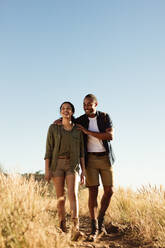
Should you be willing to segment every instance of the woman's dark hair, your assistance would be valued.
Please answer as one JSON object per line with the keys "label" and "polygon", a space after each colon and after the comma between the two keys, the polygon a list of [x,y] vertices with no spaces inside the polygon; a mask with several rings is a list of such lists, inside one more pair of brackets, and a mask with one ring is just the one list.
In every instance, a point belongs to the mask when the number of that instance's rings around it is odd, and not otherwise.
{"label": "woman's dark hair", "polygon": [[[75,109],[74,105],[70,102],[68,101],[66,101],[62,103],[60,107],[60,111],[61,111],[63,104],[69,104],[71,107],[73,114],[75,113]],[[71,119],[74,124],[75,122],[75,117],[72,115]]]}

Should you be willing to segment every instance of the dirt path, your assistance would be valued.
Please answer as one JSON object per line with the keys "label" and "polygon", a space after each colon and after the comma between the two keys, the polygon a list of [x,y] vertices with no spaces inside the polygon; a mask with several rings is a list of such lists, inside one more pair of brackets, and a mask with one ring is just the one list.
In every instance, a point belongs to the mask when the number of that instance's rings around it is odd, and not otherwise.
{"label": "dirt path", "polygon": [[[109,231],[111,230],[107,230],[108,232],[108,234],[98,238],[95,242],[90,242],[86,241],[86,239],[83,240],[82,243],[75,247],[88,248],[123,248],[127,247],[128,248],[128,246],[124,246],[123,243],[122,238],[123,240],[123,233],[120,232],[116,230],[115,233],[110,233]],[[90,219],[87,217],[80,217],[80,230],[87,235],[85,236],[87,237],[90,232]]]}
{"label": "dirt path", "polygon": [[81,217],[80,218],[80,229],[84,234],[85,232],[85,237],[83,238],[81,242],[75,242],[73,245],[74,247],[79,248],[152,248],[154,247],[150,244],[143,244],[138,240],[128,238],[128,233],[120,232],[120,231],[117,227],[107,226],[106,226],[108,233],[108,234],[98,238],[95,242],[90,242],[86,241],[86,238],[90,232],[90,221],[88,217],[83,217],[85,216]]}

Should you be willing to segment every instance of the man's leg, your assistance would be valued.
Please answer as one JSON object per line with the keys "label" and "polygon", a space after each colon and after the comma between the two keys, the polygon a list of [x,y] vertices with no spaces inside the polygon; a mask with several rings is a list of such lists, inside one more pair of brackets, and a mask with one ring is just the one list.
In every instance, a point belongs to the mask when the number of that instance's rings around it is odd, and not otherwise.
{"label": "man's leg", "polygon": [[104,188],[104,192],[101,201],[99,213],[98,218],[99,233],[106,233],[106,231],[103,224],[105,214],[108,207],[110,203],[111,198],[113,194],[113,172],[112,168],[110,164],[109,158],[106,155],[103,159],[102,157],[102,164],[100,168],[100,174],[102,181],[103,186]]}
{"label": "man's leg", "polygon": [[104,216],[107,209],[110,203],[111,198],[113,194],[113,187],[111,186],[104,186],[104,193],[101,200],[101,205],[99,213],[99,216]]}
{"label": "man's leg", "polygon": [[89,241],[94,241],[98,233],[97,213],[98,206],[97,199],[98,194],[99,178],[99,171],[97,168],[98,159],[97,158],[95,155],[90,154],[89,156],[88,154],[88,162],[86,172],[86,186],[88,187],[89,193],[88,204],[90,217],[91,219],[91,232],[89,237]]}
{"label": "man's leg", "polygon": [[98,190],[98,186],[90,186],[89,189],[89,196],[88,203],[89,211],[91,219],[96,219],[97,217],[97,209],[98,205],[97,202]]}
{"label": "man's leg", "polygon": [[111,198],[113,194],[113,187],[111,186],[104,186],[104,193],[101,200],[101,205],[98,217],[98,223],[99,233],[103,232],[106,233],[106,231],[103,225],[104,217],[106,211],[110,203]]}
{"label": "man's leg", "polygon": [[97,201],[98,191],[98,186],[90,186],[89,189],[89,193],[88,204],[89,210],[91,221],[91,232],[89,238],[88,236],[88,241],[94,241],[96,239],[98,232],[98,228],[97,213],[98,205]]}

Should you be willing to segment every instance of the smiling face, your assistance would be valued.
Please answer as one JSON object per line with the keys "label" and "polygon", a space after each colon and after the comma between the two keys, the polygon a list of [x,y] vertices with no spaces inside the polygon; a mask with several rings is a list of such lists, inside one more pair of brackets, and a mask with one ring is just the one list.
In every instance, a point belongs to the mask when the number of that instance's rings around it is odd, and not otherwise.
{"label": "smiling face", "polygon": [[96,112],[96,108],[98,104],[96,100],[95,100],[90,97],[86,97],[84,100],[83,105],[84,110],[87,116],[93,118],[91,117],[95,117]]}
{"label": "smiling face", "polygon": [[68,103],[64,103],[61,105],[60,112],[61,116],[64,118],[71,119],[72,115],[73,115],[73,111],[71,105]]}

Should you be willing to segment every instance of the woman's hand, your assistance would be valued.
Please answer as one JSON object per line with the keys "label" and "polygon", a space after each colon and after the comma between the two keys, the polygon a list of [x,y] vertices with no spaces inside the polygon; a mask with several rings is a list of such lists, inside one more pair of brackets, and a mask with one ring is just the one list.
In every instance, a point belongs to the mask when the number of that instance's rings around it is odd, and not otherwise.
{"label": "woman's hand", "polygon": [[85,184],[85,171],[82,171],[80,177],[80,183],[81,185]]}
{"label": "woman's hand", "polygon": [[50,171],[46,171],[45,174],[45,180],[49,183],[51,179],[51,172]]}
{"label": "woman's hand", "polygon": [[45,180],[49,183],[51,179],[52,175],[49,167],[50,161],[49,159],[45,159]]}

